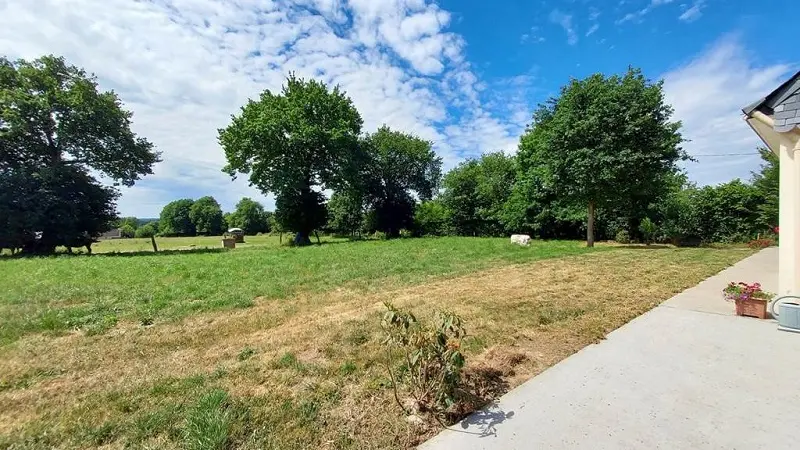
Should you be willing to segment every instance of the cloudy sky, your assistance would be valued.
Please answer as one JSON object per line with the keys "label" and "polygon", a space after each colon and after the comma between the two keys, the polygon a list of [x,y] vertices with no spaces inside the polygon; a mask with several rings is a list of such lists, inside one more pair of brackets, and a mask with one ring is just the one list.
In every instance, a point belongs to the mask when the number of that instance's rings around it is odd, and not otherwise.
{"label": "cloudy sky", "polygon": [[215,137],[241,105],[265,89],[278,90],[289,71],[342,86],[364,117],[366,132],[385,124],[432,140],[447,169],[464,159],[500,149],[512,154],[535,105],[551,96],[571,77],[624,71],[629,65],[641,67],[650,79],[664,79],[667,98],[684,126],[685,146],[699,161],[685,165],[691,179],[701,184],[713,184],[748,175],[759,165],[755,150],[759,142],[740,117],[740,108],[762,96],[800,68],[800,47],[775,44],[797,42],[796,27],[769,28],[797,12],[796,0],[552,0],[73,0],[0,0],[0,54],[13,58],[33,58],[49,53],[65,56],[69,62],[96,74],[102,87],[115,90],[134,113],[134,131],[154,142],[164,155],[154,174],[124,192],[119,204],[121,214],[155,218],[164,204],[176,198],[214,195],[228,211],[243,196],[251,196],[272,207],[272,201],[240,180],[232,181],[220,171],[225,159]]}

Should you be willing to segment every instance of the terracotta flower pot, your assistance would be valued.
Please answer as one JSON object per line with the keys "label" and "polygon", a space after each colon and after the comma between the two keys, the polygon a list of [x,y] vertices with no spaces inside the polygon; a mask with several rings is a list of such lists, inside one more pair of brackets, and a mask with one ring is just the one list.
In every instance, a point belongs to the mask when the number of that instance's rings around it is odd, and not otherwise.
{"label": "terracotta flower pot", "polygon": [[736,311],[736,315],[741,316],[755,317],[761,319],[767,319],[767,301],[754,299],[735,299]]}

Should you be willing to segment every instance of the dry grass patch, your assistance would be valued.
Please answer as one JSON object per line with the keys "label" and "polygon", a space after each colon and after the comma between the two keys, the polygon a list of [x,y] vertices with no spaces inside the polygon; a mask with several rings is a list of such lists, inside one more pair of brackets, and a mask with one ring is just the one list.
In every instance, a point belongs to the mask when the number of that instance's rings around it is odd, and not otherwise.
{"label": "dry grass patch", "polygon": [[[408,423],[393,400],[381,348],[379,320],[384,300],[424,317],[438,310],[451,310],[462,316],[471,337],[465,342],[468,361],[466,381],[488,398],[498,396],[673,295],[752,253],[741,249],[621,249],[497,268],[383,292],[340,289],[325,293],[309,293],[282,300],[259,300],[251,309],[195,315],[180,322],[144,327],[137,322],[122,322],[108,334],[92,336],[77,332],[63,336],[30,335],[0,349],[0,405],[0,446],[71,448],[96,447],[181,447],[192,442],[222,442],[221,446],[247,448],[392,448],[413,446],[437,431],[438,425]],[[215,435],[196,435],[206,422]]]}

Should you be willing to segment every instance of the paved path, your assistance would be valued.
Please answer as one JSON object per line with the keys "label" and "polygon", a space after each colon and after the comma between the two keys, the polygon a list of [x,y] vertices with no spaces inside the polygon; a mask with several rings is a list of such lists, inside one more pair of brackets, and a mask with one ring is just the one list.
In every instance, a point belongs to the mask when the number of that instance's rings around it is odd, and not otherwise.
{"label": "paved path", "polygon": [[765,289],[775,291],[777,286],[777,249],[772,248],[760,252],[673,298],[608,335],[605,341],[585,348],[505,395],[496,404],[441,433],[420,447],[424,450],[468,449],[799,449],[800,443],[800,334],[777,331],[775,322],[732,316],[732,306],[722,300],[720,292],[729,281],[760,281]]}

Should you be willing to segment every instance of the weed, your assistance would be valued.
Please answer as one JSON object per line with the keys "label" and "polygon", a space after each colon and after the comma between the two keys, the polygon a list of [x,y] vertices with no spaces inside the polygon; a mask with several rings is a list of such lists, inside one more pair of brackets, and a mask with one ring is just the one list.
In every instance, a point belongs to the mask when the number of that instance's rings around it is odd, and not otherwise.
{"label": "weed", "polygon": [[89,336],[101,334],[112,328],[117,325],[118,319],[115,314],[108,314],[103,316],[99,322],[91,324],[86,328],[86,335]]}
{"label": "weed", "polygon": [[290,352],[285,352],[277,361],[275,365],[278,368],[295,368],[299,366],[299,363],[295,354]]}
{"label": "weed", "polygon": [[240,361],[244,361],[250,358],[256,353],[255,349],[252,348],[248,346],[247,346],[238,354],[237,359]]}
{"label": "weed", "polygon": [[354,362],[350,361],[346,361],[340,366],[339,371],[340,374],[345,377],[354,373],[357,369],[357,368]]}
{"label": "weed", "polygon": [[315,421],[318,415],[319,411],[319,404],[314,400],[300,402],[299,409],[302,419],[306,423],[310,423]]}
{"label": "weed", "polygon": [[215,389],[204,395],[188,413],[186,419],[183,434],[183,442],[188,450],[212,450],[225,448],[229,438],[229,429],[231,425],[231,419],[228,410],[228,395],[224,390]]}

